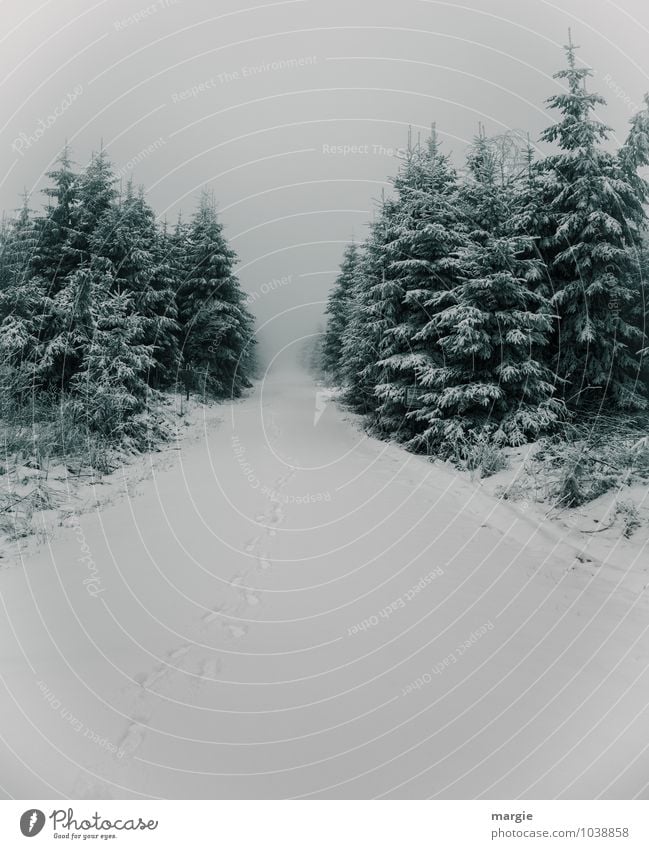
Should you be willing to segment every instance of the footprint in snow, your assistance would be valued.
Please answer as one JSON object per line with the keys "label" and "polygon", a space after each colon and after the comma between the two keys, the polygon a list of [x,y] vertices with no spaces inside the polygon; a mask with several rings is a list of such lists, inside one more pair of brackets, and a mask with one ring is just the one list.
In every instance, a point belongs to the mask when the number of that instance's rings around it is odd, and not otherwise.
{"label": "footprint in snow", "polygon": [[[146,730],[139,722],[132,722],[118,744],[118,752],[121,756],[119,759],[132,756],[135,752],[142,744],[146,736]],[[116,757],[119,755],[116,752]]]}
{"label": "footprint in snow", "polygon": [[271,512],[269,521],[273,524],[279,524],[283,519],[283,511],[281,505],[281,503],[277,503]]}
{"label": "footprint in snow", "polygon": [[132,719],[143,724],[149,723],[152,715],[152,709],[145,691],[139,690],[135,696],[134,703],[130,714]]}
{"label": "footprint in snow", "polygon": [[233,638],[238,639],[246,635],[248,629],[244,626],[229,624],[225,626],[226,632]]}
{"label": "footprint in snow", "polygon": [[217,621],[221,618],[223,611],[223,605],[217,605],[205,613],[201,618],[201,622],[205,625],[210,625]]}
{"label": "footprint in snow", "polygon": [[245,605],[251,606],[255,606],[259,604],[259,599],[251,589],[244,584],[244,580],[247,578],[249,573],[237,574],[230,580],[230,585],[238,591],[240,600],[238,607]]}
{"label": "footprint in snow", "polygon": [[149,690],[157,683],[165,677],[167,673],[167,668],[164,666],[158,666],[151,671],[146,677],[142,683],[142,687],[147,690]]}
{"label": "footprint in snow", "polygon": [[222,664],[220,658],[211,658],[204,661],[200,670],[200,675],[201,679],[216,679],[221,672]]}
{"label": "footprint in snow", "polygon": [[191,644],[186,644],[178,648],[167,653],[167,658],[172,661],[176,662],[181,660],[185,656],[186,656],[191,649]]}

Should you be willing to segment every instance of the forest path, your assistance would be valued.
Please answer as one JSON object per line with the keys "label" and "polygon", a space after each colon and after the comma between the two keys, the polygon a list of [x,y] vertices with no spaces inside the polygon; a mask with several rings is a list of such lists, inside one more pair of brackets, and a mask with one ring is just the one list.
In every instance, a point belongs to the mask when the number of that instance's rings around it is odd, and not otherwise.
{"label": "forest path", "polygon": [[0,716],[0,784],[8,797],[36,798],[162,797],[166,798],[571,797],[648,797],[647,725],[649,642],[646,602],[625,584],[625,570],[607,569],[526,513],[494,499],[455,471],[367,437],[308,375],[288,362],[277,365],[244,401],[224,405],[224,424],[205,431],[201,440],[182,445],[175,464],[141,484],[133,495],[81,521],[17,568],[0,571]]}

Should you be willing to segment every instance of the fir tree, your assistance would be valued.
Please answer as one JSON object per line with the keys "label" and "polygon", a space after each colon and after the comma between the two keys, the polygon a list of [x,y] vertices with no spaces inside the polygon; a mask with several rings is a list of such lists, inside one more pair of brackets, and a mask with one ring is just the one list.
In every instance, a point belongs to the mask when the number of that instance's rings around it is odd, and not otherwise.
{"label": "fir tree", "polygon": [[29,206],[29,197],[25,195],[23,204],[16,218],[6,226],[2,252],[3,284],[0,290],[0,350],[8,381],[5,385],[11,391],[18,394],[22,402],[32,387],[44,297],[42,281],[33,274],[33,259],[37,246],[38,235]]}
{"label": "fir tree", "polygon": [[372,224],[359,261],[356,266],[350,292],[351,312],[342,338],[341,375],[345,390],[344,399],[356,412],[367,413],[375,411],[377,406],[376,389],[380,375],[381,343],[388,328],[394,325],[396,310],[401,299],[401,290],[393,281],[386,255],[386,246],[393,238],[393,224],[398,211],[396,203],[392,199],[383,200],[377,218]]}
{"label": "fir tree", "polygon": [[577,66],[573,42],[566,47],[568,67],[554,76],[567,83],[567,90],[548,99],[549,106],[560,113],[560,120],[544,131],[543,140],[559,145],[559,152],[546,159],[546,167],[551,170],[557,187],[549,209],[557,223],[552,245],[551,272],[555,289],[552,302],[559,315],[557,350],[554,365],[559,377],[566,381],[566,398],[572,405],[579,406],[585,403],[606,403],[626,408],[645,407],[642,389],[638,382],[639,362],[633,351],[642,343],[642,332],[627,320],[628,309],[634,300],[633,265],[629,249],[635,242],[637,223],[643,216],[640,199],[618,157],[602,148],[610,130],[593,115],[597,106],[606,104],[602,96],[587,91],[585,82],[591,71]]}
{"label": "fir tree", "polygon": [[96,246],[96,233],[102,223],[103,218],[112,210],[117,196],[116,179],[107,153],[102,147],[99,152],[93,154],[89,163],[83,171],[78,180],[78,204],[73,220],[73,230],[70,241],[79,265],[90,260]]}
{"label": "fir tree", "polygon": [[331,375],[335,382],[341,382],[342,350],[344,334],[350,317],[351,307],[351,293],[359,260],[359,252],[356,243],[351,243],[346,249],[339,274],[328,300],[326,314],[329,316],[322,346],[321,365],[325,372]]}
{"label": "fir tree", "polygon": [[553,400],[552,374],[543,363],[542,355],[551,327],[550,305],[536,284],[541,276],[542,261],[534,257],[534,240],[517,232],[523,226],[511,212],[516,190],[511,179],[504,180],[482,129],[468,156],[469,181],[461,188],[468,240],[458,251],[454,271],[459,278],[454,285],[432,294],[426,305],[432,312],[431,320],[414,338],[429,341],[436,338],[443,362],[438,358],[419,369],[419,379],[425,389],[420,409],[408,414],[425,426],[410,442],[411,447],[458,458],[471,446],[489,439],[501,444],[517,445],[535,437],[561,414],[561,405]]}
{"label": "fir tree", "polygon": [[72,246],[79,201],[78,194],[78,177],[73,168],[69,149],[67,143],[57,161],[57,166],[46,174],[51,184],[42,191],[49,200],[45,214],[36,221],[38,242],[33,259],[33,267],[36,274],[41,277],[48,296],[53,298],[64,284],[65,279],[79,266],[79,259]]}
{"label": "fir tree", "polygon": [[153,211],[147,203],[142,190],[136,193],[130,181],[124,197],[106,211],[91,238],[90,245],[93,254],[110,259],[114,274],[113,286],[116,293],[129,293],[131,306],[141,319],[142,343],[154,347],[153,367],[149,380],[152,386],[170,385],[174,381],[179,361],[177,311],[171,266],[166,253],[168,248],[157,228]]}
{"label": "fir tree", "polygon": [[531,288],[549,299],[552,294],[552,282],[547,263],[548,253],[553,242],[553,236],[556,229],[556,222],[549,210],[550,201],[554,194],[554,183],[550,172],[542,167],[542,162],[535,160],[533,148],[528,140],[525,156],[525,167],[513,183],[509,206],[508,232],[512,235],[520,236],[529,240],[529,251],[525,254],[526,258],[540,260],[530,265],[528,282]]}
{"label": "fir tree", "polygon": [[413,438],[417,420],[408,414],[418,407],[418,373],[440,363],[440,351],[431,323],[430,305],[432,294],[449,290],[456,284],[458,269],[457,252],[465,240],[459,213],[457,175],[448,158],[440,152],[437,135],[434,129],[427,143],[410,150],[406,163],[394,181],[398,211],[393,228],[393,238],[386,246],[386,255],[393,279],[385,292],[386,297],[393,301],[392,320],[383,333],[380,346],[381,358],[378,364],[381,370],[376,392],[380,402],[377,412],[377,426],[383,433],[402,439]]}
{"label": "fir tree", "polygon": [[127,435],[141,436],[133,430],[136,417],[145,411],[149,394],[147,376],[153,364],[152,347],[141,343],[142,333],[141,320],[134,310],[128,293],[115,293],[101,270],[91,282],[92,304],[89,315],[91,326],[81,367],[73,377],[71,383],[77,415],[89,429],[102,435],[109,442],[119,442]]}
{"label": "fir tree", "polygon": [[245,305],[245,299],[233,270],[236,256],[223,237],[222,226],[218,220],[213,200],[205,191],[201,197],[199,206],[187,230],[183,263],[182,280],[176,294],[181,332],[181,350],[185,365],[192,370],[202,391],[221,397],[238,396],[243,389],[250,386],[249,378],[254,358],[253,320]]}
{"label": "fir tree", "polygon": [[546,299],[529,288],[530,267],[536,260],[522,258],[531,248],[529,241],[521,237],[491,235],[480,242],[475,240],[463,253],[464,277],[450,292],[440,292],[431,298],[431,305],[436,312],[431,321],[444,357],[444,364],[421,370],[419,379],[427,391],[422,398],[422,408],[414,414],[426,427],[413,441],[412,446],[445,456],[461,457],[467,447],[488,439],[499,445],[519,445],[537,436],[562,414],[561,402],[551,400],[554,390],[551,372],[536,355],[544,345],[552,325]]}
{"label": "fir tree", "polygon": [[645,206],[649,199],[649,182],[638,172],[649,165],[649,95],[645,95],[645,107],[632,117],[630,130],[626,139],[618,154],[619,163],[625,178],[635,194],[636,203],[631,202],[627,204],[627,213],[633,220],[635,227],[633,248],[631,254],[634,270],[632,277],[636,298],[625,311],[625,318],[640,329],[642,335],[638,339],[633,350],[638,355],[643,371],[642,382],[645,386],[649,385],[649,350],[646,346],[649,335],[649,291],[647,282],[649,278],[649,252],[647,244],[647,234]]}
{"label": "fir tree", "polygon": [[71,381],[81,366],[92,334],[92,309],[97,288],[101,285],[109,287],[112,278],[104,263],[95,261],[85,263],[67,277],[64,286],[47,302],[48,308],[47,321],[48,331],[47,338],[40,341],[37,369],[38,380],[45,387],[65,392],[70,389]]}
{"label": "fir tree", "polygon": [[115,179],[105,150],[93,155],[90,162],[78,178],[72,170],[69,151],[66,146],[59,160],[59,167],[48,175],[54,184],[44,192],[54,200],[41,223],[39,247],[34,265],[45,291],[41,323],[38,377],[44,387],[67,391],[72,377],[81,365],[84,349],[88,339],[92,287],[90,282],[97,271],[94,261],[93,239],[102,219],[110,210],[115,197]]}

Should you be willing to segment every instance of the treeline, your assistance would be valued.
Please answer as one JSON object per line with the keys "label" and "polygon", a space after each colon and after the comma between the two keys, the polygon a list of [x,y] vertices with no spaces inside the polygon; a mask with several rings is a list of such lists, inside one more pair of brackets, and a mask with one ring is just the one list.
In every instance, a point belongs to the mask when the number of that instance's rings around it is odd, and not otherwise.
{"label": "treeline", "polygon": [[481,445],[518,445],[538,437],[578,411],[595,414],[607,411],[637,412],[647,408],[647,328],[645,231],[648,185],[638,171],[649,163],[649,107],[632,118],[628,137],[615,153],[610,151],[609,130],[594,114],[606,101],[585,87],[590,70],[577,66],[573,44],[566,48],[568,67],[556,74],[566,89],[547,101],[557,120],[541,136],[554,152],[537,159],[530,142],[518,144],[514,134],[488,139],[482,129],[469,150],[465,169],[459,175],[433,132],[427,143],[410,144],[390,198],[384,199],[363,245],[350,245],[327,307],[328,323],[323,343],[322,364],[356,410],[368,414],[374,432],[403,441],[410,449],[461,460]]}
{"label": "treeline", "polygon": [[235,254],[227,244],[210,195],[204,191],[194,216],[187,222],[180,220],[173,229],[159,225],[142,189],[119,186],[105,150],[94,154],[85,170],[75,170],[67,147],[50,173],[44,210],[33,213],[27,197],[15,218],[3,221],[0,237],[0,372],[2,397],[0,415],[2,423],[36,424],[46,419],[58,420],[71,442],[74,434],[91,434],[110,444],[131,440],[135,445],[149,437],[161,391],[179,387],[217,398],[238,396],[248,384],[253,362],[253,323],[234,272]]}

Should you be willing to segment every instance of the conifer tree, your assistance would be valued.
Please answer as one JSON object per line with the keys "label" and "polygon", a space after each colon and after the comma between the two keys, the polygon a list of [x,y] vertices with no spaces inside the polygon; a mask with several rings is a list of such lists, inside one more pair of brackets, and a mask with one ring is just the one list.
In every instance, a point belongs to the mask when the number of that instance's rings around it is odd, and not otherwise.
{"label": "conifer tree", "polygon": [[525,153],[525,168],[513,183],[508,205],[509,209],[509,219],[508,230],[511,234],[529,239],[529,252],[524,256],[540,261],[529,265],[530,276],[528,280],[530,287],[549,299],[552,294],[552,281],[547,262],[548,253],[553,242],[553,236],[556,229],[556,222],[548,209],[554,192],[554,185],[550,171],[542,167],[542,162],[535,159],[533,148],[529,142]]}
{"label": "conifer tree", "polygon": [[156,225],[154,213],[146,201],[142,190],[137,192],[129,181],[124,197],[112,205],[103,216],[89,242],[92,253],[104,257],[112,262],[114,291],[118,294],[129,293],[129,303],[141,319],[142,343],[154,347],[153,368],[148,380],[152,386],[169,385],[175,378],[179,360],[177,314],[174,287],[169,259],[165,254],[167,248]]}
{"label": "conifer tree", "polygon": [[64,286],[53,297],[48,299],[47,338],[41,338],[38,355],[37,372],[38,380],[44,387],[64,392],[69,391],[72,379],[81,367],[92,332],[92,309],[98,286],[96,279],[103,281],[111,279],[102,264],[96,261],[85,263],[67,276]]}
{"label": "conifer tree", "polygon": [[351,292],[359,259],[359,251],[357,245],[352,242],[345,250],[344,256],[339,275],[329,296],[326,313],[329,316],[322,346],[321,365],[325,372],[330,374],[338,384],[341,380],[342,353],[343,337],[350,317],[351,307]]}
{"label": "conifer tree", "polygon": [[356,411],[366,413],[375,411],[377,406],[376,389],[380,375],[381,343],[388,328],[394,325],[396,310],[401,298],[401,290],[393,281],[386,255],[386,246],[393,238],[393,223],[398,211],[397,204],[391,199],[384,198],[355,269],[353,282],[350,288],[351,312],[342,340],[341,373],[342,381],[345,388],[344,400]]}
{"label": "conifer tree", "polygon": [[635,226],[634,241],[630,254],[633,266],[632,281],[636,297],[625,311],[625,318],[642,332],[633,348],[639,359],[642,371],[641,381],[644,386],[649,386],[649,348],[647,344],[649,337],[649,247],[647,241],[646,205],[649,200],[649,182],[641,175],[640,170],[649,166],[649,95],[645,95],[645,107],[631,118],[628,135],[618,154],[619,163],[625,178],[635,194],[636,203],[627,203],[627,215],[632,218]]}
{"label": "conifer tree", "polygon": [[115,293],[107,266],[96,265],[90,284],[92,305],[89,312],[90,325],[81,366],[70,382],[77,414],[91,430],[100,434],[109,442],[119,442],[126,436],[141,437],[141,433],[133,428],[136,417],[145,411],[149,394],[147,376],[153,365],[153,347],[140,342],[143,332],[140,318],[134,309],[128,292]]}
{"label": "conifer tree", "polygon": [[66,146],[59,160],[59,167],[48,174],[54,184],[44,192],[54,200],[41,223],[39,246],[35,266],[45,288],[41,324],[38,375],[43,387],[68,391],[71,379],[80,366],[89,331],[89,315],[93,288],[90,282],[96,273],[94,264],[93,239],[102,219],[110,210],[116,194],[115,179],[107,154],[103,149],[95,155],[79,177],[72,170],[69,151]]}
{"label": "conifer tree", "polygon": [[421,370],[420,381],[427,391],[422,397],[422,408],[414,414],[426,427],[412,442],[412,446],[445,456],[461,457],[466,447],[488,439],[499,445],[519,445],[537,436],[562,414],[561,403],[553,400],[553,375],[536,354],[546,343],[551,324],[547,301],[529,288],[530,266],[538,261],[519,257],[530,250],[529,240],[520,237],[491,235],[483,242],[472,242],[463,255],[464,276],[460,283],[449,292],[440,292],[431,299],[435,313],[431,321],[444,356],[444,364]]}
{"label": "conifer tree", "polygon": [[502,182],[492,153],[482,130],[468,156],[470,179],[463,189],[468,237],[466,245],[459,249],[455,269],[459,279],[450,288],[433,293],[427,304],[433,314],[429,323],[414,339],[429,340],[436,335],[443,359],[419,369],[419,379],[425,390],[420,409],[411,414],[425,428],[411,440],[410,446],[446,456],[462,457],[469,447],[489,439],[499,444],[517,445],[537,436],[562,413],[561,404],[553,400],[552,374],[542,362],[542,352],[552,325],[548,300],[529,283],[538,280],[540,261],[533,257],[534,246],[532,238],[515,234],[516,220],[509,215],[513,186]]}
{"label": "conifer tree", "polygon": [[79,259],[72,246],[79,201],[78,194],[78,176],[74,171],[69,148],[66,144],[56,163],[56,167],[47,173],[50,184],[43,191],[49,201],[44,214],[36,220],[38,243],[33,259],[33,267],[36,274],[42,278],[44,287],[48,296],[53,298],[63,285],[63,281],[79,266]]}
{"label": "conifer tree", "polygon": [[29,204],[29,197],[25,195],[23,204],[16,218],[7,224],[5,229],[2,254],[3,281],[0,290],[0,350],[6,378],[5,386],[22,404],[32,387],[40,326],[40,319],[44,298],[41,282],[33,273],[33,259],[37,246],[38,237]]}
{"label": "conifer tree", "polygon": [[22,206],[18,212],[17,217],[6,224],[2,246],[2,271],[3,283],[0,287],[0,320],[11,314],[26,317],[38,312],[40,293],[37,283],[34,279],[33,260],[37,245],[38,236],[29,205],[29,196],[25,194]]}
{"label": "conifer tree", "polygon": [[176,294],[181,332],[181,350],[185,365],[193,370],[200,390],[221,397],[239,396],[243,389],[250,386],[249,378],[254,360],[253,320],[245,305],[245,299],[233,270],[236,256],[225,240],[212,198],[207,192],[203,192],[198,209],[192,219],[186,235],[182,280]]}
{"label": "conifer tree", "polygon": [[410,147],[405,164],[394,181],[398,213],[395,218],[393,239],[386,245],[386,255],[394,282],[385,295],[394,300],[393,319],[383,334],[380,347],[381,358],[378,364],[381,370],[376,392],[380,402],[377,411],[377,426],[384,433],[403,440],[414,437],[417,419],[408,415],[418,408],[418,373],[440,362],[440,351],[431,323],[430,305],[432,294],[452,288],[457,281],[458,266],[457,253],[465,241],[459,210],[457,176],[447,156],[441,153],[435,129],[424,146]]}
{"label": "conifer tree", "polygon": [[558,345],[554,364],[560,378],[566,381],[566,399],[573,406],[604,403],[623,408],[643,408],[646,404],[638,378],[639,363],[634,351],[642,344],[642,331],[627,320],[628,310],[634,299],[633,262],[629,249],[635,243],[637,224],[643,217],[640,201],[619,158],[603,147],[610,130],[594,116],[595,108],[606,103],[602,97],[587,90],[586,81],[591,69],[577,66],[574,46],[571,41],[565,48],[569,66],[554,76],[567,84],[567,90],[548,99],[550,108],[559,112],[559,120],[544,131],[543,140],[558,144],[559,152],[546,158],[546,167],[551,170],[557,188],[549,208],[557,223],[553,239],[550,269],[555,290],[552,302],[559,316]]}
{"label": "conifer tree", "polygon": [[93,153],[89,162],[78,179],[78,203],[73,220],[73,230],[70,241],[79,264],[90,261],[96,246],[95,235],[104,218],[112,209],[117,198],[116,179],[108,154],[103,147],[97,152]]}

